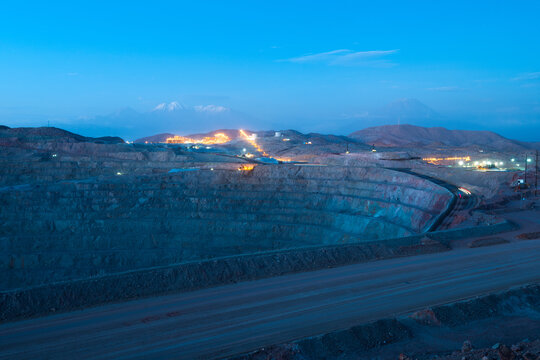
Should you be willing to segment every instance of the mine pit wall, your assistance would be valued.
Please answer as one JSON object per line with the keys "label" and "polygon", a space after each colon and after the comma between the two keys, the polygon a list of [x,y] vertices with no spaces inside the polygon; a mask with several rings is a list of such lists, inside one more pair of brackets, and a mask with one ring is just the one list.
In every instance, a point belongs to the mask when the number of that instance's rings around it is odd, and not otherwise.
{"label": "mine pit wall", "polygon": [[[352,153],[347,156],[335,155],[319,157],[311,161],[322,164],[348,166],[368,166],[373,163],[380,167],[393,168],[402,168],[409,169],[419,174],[430,176],[467,189],[473,192],[475,196],[479,197],[486,201],[497,198],[502,195],[505,196],[513,195],[514,189],[510,186],[517,172],[507,171],[492,171],[486,172],[478,171],[474,171],[469,168],[451,167],[430,164],[418,159],[406,159],[407,154],[399,153],[378,152],[376,153]],[[400,160],[394,160],[399,157],[404,157]]]}
{"label": "mine pit wall", "polygon": [[204,154],[186,153],[178,154],[171,150],[136,151],[127,145],[113,145],[125,151],[108,152],[103,149],[105,145],[89,144],[85,143],[79,145],[92,149],[96,146],[96,154],[89,151],[72,154],[60,152],[56,153],[54,148],[39,153],[32,149],[10,148],[0,147],[0,187],[16,186],[26,184],[48,183],[62,181],[84,180],[104,176],[113,176],[120,172],[126,175],[146,175],[156,173],[166,173],[173,168],[196,167],[237,169],[240,164],[245,164],[245,160],[238,158]]}
{"label": "mine pit wall", "polygon": [[295,248],[356,243],[408,236],[425,232],[447,206],[452,195],[445,189],[417,177],[379,168],[259,166],[252,171],[192,171],[166,175],[119,177],[64,183],[39,184],[21,189],[3,189],[0,193],[0,289],[7,290],[68,280],[81,279],[120,272],[234,255]]}
{"label": "mine pit wall", "polygon": [[506,221],[497,224],[474,228],[448,230],[393,239],[344,245],[305,247],[299,249],[281,250],[252,254],[224,257],[207,260],[123,272],[71,281],[65,281],[12,290],[0,291],[0,321],[10,321],[60,312],[75,310],[107,303],[163,294],[194,290],[208,287],[320,269],[376,260],[446,251],[451,240],[462,238],[465,231],[478,236],[513,230],[515,225]]}

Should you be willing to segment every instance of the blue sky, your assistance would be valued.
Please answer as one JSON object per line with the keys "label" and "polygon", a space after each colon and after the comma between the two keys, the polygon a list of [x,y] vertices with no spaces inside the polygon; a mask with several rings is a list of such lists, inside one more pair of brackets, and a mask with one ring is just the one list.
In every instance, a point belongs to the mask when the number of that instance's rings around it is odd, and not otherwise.
{"label": "blue sky", "polygon": [[0,13],[0,122],[11,126],[73,123],[80,119],[106,114],[128,107],[147,112],[160,103],[178,101],[189,106],[220,105],[248,115],[253,119],[252,128],[266,129],[279,127],[328,132],[339,131],[341,122],[354,120],[358,128],[363,128],[365,114],[401,98],[416,98],[442,115],[443,120],[432,124],[418,120],[418,125],[439,125],[455,128],[494,130],[511,137],[540,141],[540,28],[537,18],[540,10],[539,1],[332,1],[256,1],[55,2],[13,1],[2,5]]}

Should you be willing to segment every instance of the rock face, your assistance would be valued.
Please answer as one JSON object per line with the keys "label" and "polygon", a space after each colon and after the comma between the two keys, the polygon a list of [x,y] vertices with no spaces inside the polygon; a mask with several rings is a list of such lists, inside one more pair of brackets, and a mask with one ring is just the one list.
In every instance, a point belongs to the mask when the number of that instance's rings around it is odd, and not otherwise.
{"label": "rock face", "polygon": [[463,344],[461,349],[462,353],[467,353],[473,350],[473,347],[470,341],[469,340],[465,340]]}
{"label": "rock face", "polygon": [[16,187],[3,187],[0,192],[0,243],[3,274],[0,285],[4,289],[21,287],[188,261],[263,251],[311,246],[352,243],[405,236],[423,232],[447,205],[451,195],[444,189],[422,179],[389,170],[377,168],[258,166],[253,171],[221,170],[199,170],[157,175],[100,177],[83,180],[45,183]]}
{"label": "rock face", "polygon": [[515,355],[513,351],[507,346],[503,344],[504,345],[500,345],[497,350],[500,358],[502,360],[513,360],[515,359]]}
{"label": "rock face", "polygon": [[420,324],[424,325],[435,326],[440,326],[441,324],[432,309],[424,309],[416,312],[410,315],[410,317]]}
{"label": "rock face", "polygon": [[[238,171],[239,164],[246,164],[246,160],[217,153],[197,153],[159,145],[127,144],[112,138],[88,138],[55,128],[0,129],[0,249],[0,289],[23,288],[60,281],[80,279],[119,272],[265,251],[357,243],[407,236],[424,232],[447,207],[452,196],[448,191],[424,179],[382,168],[335,166],[260,165],[249,171]],[[414,247],[401,252],[417,252]]]}

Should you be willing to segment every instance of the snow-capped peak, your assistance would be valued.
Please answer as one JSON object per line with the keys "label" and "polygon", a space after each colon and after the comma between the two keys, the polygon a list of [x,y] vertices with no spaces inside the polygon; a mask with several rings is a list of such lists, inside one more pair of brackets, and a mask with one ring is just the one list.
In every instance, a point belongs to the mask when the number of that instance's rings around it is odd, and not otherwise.
{"label": "snow-capped peak", "polygon": [[158,111],[165,110],[165,109],[167,105],[166,103],[162,103],[158,104],[158,105],[154,107],[153,111]]}
{"label": "snow-capped peak", "polygon": [[179,109],[183,109],[183,106],[176,101],[173,101],[167,105],[167,110],[169,111],[173,111]]}
{"label": "snow-capped peak", "polygon": [[179,103],[180,102],[174,101],[168,104],[166,103],[161,103],[154,107],[153,111],[173,111],[183,109],[185,108]]}

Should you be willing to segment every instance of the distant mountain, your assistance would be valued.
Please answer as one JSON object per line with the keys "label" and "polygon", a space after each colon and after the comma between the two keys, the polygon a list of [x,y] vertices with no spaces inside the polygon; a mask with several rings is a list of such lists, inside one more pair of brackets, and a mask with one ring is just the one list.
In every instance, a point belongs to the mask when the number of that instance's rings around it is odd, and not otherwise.
{"label": "distant mountain", "polygon": [[166,111],[171,112],[173,111],[186,109],[186,107],[175,101],[172,102],[168,104],[166,103],[161,103],[156,106],[153,110],[154,111]]}
{"label": "distant mountain", "polygon": [[108,136],[94,138],[92,137],[87,137],[54,127],[26,127],[10,128],[6,126],[0,126],[0,143],[37,142],[45,142],[50,141],[67,143],[88,142],[107,144],[119,144],[124,143],[124,140],[118,137]]}
{"label": "distant mountain", "polygon": [[[433,124],[440,124],[445,121],[445,117],[440,114],[428,106],[416,99],[406,98],[402,98],[387,104],[385,106],[351,115],[344,114],[342,119],[334,125],[336,133],[349,133],[358,129],[373,126],[408,123],[412,123],[420,125]],[[323,129],[314,129],[318,131]]]}
{"label": "distant mountain", "polygon": [[368,117],[374,118],[391,120],[396,122],[400,120],[404,121],[432,119],[438,119],[442,117],[435,111],[423,103],[416,99],[403,98],[390,103],[383,107],[368,113]]}
{"label": "distant mountain", "polygon": [[387,125],[367,128],[353,133],[349,135],[350,137],[364,142],[368,144],[373,144],[377,146],[396,147],[411,147],[415,146],[420,147],[440,146],[455,147],[477,147],[502,151],[507,151],[531,149],[535,149],[535,144],[508,139],[496,133],[489,131],[451,130],[441,127],[423,127],[405,124],[403,125]]}
{"label": "distant mountain", "polygon": [[151,131],[155,133],[166,133],[187,134],[207,131],[214,128],[221,128],[225,126],[229,126],[241,128],[252,123],[251,119],[244,114],[220,105],[201,105],[189,107],[176,102],[157,104],[151,111],[141,112],[128,108],[107,115],[88,118],[80,118],[75,122],[62,124],[63,127],[75,132],[93,135],[114,134],[130,140],[143,137]]}
{"label": "distant mountain", "polygon": [[174,137],[175,135],[176,134],[168,133],[162,133],[154,135],[145,137],[144,137],[134,140],[134,143],[162,143],[166,142],[166,139],[170,137]]}

